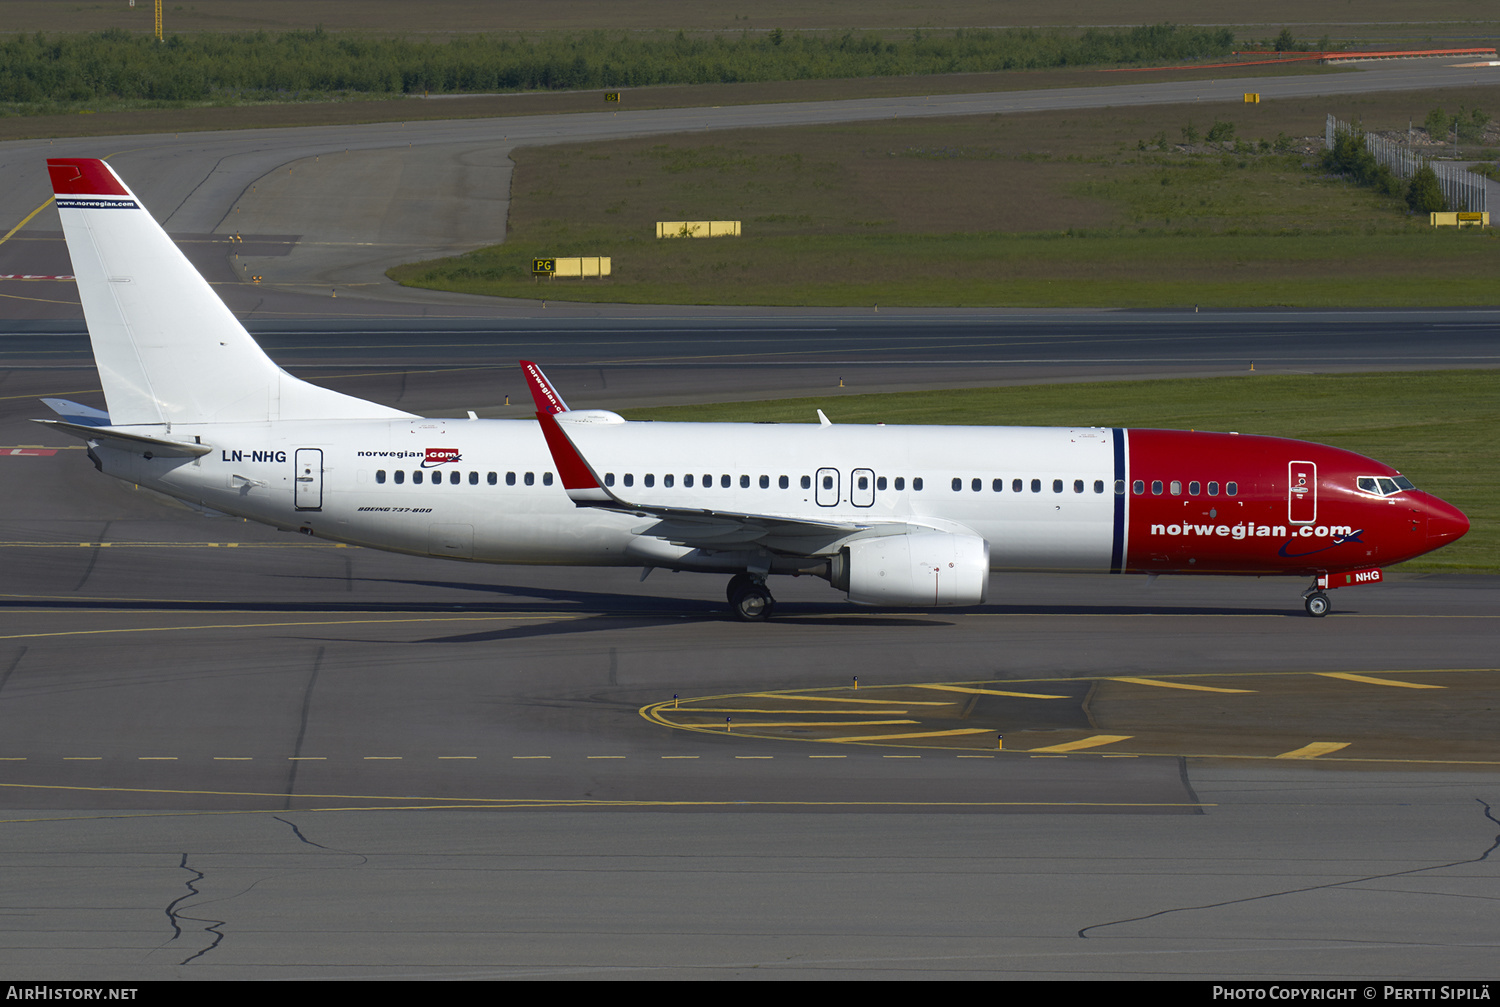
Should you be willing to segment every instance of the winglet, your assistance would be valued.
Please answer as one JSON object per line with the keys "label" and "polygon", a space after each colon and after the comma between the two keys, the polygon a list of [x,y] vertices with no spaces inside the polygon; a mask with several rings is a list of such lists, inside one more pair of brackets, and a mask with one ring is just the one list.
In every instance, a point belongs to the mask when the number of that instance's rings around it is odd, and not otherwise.
{"label": "winglet", "polygon": [[556,416],[568,411],[565,403],[536,364],[528,361],[520,361],[537,408],[536,416],[563,485],[570,499],[580,506],[605,503],[619,503],[618,499],[605,488],[597,475],[583,458],[559,424]]}
{"label": "winglet", "polygon": [[566,404],[542,371],[535,363],[528,361],[519,361],[539,414],[543,413],[554,414],[569,411]]}

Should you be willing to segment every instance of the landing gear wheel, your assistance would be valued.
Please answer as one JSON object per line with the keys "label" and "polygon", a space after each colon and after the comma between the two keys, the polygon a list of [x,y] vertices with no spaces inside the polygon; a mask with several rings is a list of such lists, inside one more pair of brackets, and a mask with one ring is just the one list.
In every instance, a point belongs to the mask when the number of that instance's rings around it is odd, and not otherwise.
{"label": "landing gear wheel", "polygon": [[736,595],[747,586],[756,582],[755,578],[746,571],[732,576],[726,587],[726,600],[733,604]]}
{"label": "landing gear wheel", "polygon": [[770,616],[774,607],[774,599],[763,584],[752,581],[741,588],[730,601],[731,609],[736,620],[746,622],[757,622],[766,621]]}
{"label": "landing gear wheel", "polygon": [[1309,616],[1320,618],[1326,616],[1330,608],[1330,602],[1326,594],[1319,592],[1313,592],[1304,599],[1305,608]]}

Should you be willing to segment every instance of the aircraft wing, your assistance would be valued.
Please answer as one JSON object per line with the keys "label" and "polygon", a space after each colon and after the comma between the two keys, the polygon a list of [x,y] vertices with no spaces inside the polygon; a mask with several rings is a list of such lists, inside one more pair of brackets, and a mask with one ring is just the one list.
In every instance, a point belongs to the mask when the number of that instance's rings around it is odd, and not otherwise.
{"label": "aircraft wing", "polygon": [[821,521],[771,513],[747,513],[666,506],[621,497],[602,480],[574,444],[564,426],[603,421],[624,422],[617,415],[590,411],[571,412],[535,363],[521,361],[537,408],[536,414],[564,488],[576,505],[632,513],[648,520],[632,529],[632,534],[655,537],[686,548],[725,549],[758,545],[777,552],[798,555],[825,555],[836,551],[842,543],[855,538],[908,533],[914,526],[905,523],[884,521]]}

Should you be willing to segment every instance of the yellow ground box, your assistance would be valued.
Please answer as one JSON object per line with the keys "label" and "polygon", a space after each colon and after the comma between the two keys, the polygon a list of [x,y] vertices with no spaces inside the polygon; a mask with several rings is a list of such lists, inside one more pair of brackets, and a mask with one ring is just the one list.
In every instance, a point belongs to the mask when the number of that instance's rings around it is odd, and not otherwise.
{"label": "yellow ground box", "polygon": [[559,257],[554,260],[555,268],[551,274],[556,277],[571,277],[582,278],[611,276],[611,257]]}
{"label": "yellow ground box", "polygon": [[735,221],[660,221],[656,223],[656,238],[741,236],[741,221]]}
{"label": "yellow ground box", "polygon": [[1430,218],[1431,226],[1490,226],[1490,214],[1486,212],[1430,212]]}
{"label": "yellow ground box", "polygon": [[1260,103],[1260,93],[1244,93],[1244,98],[1243,96],[1244,103]]}

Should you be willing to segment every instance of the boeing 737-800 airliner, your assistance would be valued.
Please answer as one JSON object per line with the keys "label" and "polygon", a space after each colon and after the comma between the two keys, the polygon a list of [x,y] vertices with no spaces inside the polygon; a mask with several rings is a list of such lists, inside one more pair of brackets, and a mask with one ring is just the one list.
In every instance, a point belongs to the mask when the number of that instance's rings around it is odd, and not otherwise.
{"label": "boeing 737-800 airliner", "polygon": [[765,619],[774,605],[765,581],[773,573],[823,576],[855,603],[919,607],[982,604],[992,570],[1290,575],[1313,579],[1303,598],[1309,615],[1328,612],[1327,588],[1378,582],[1384,568],[1457,540],[1470,526],[1460,510],[1416,488],[1391,467],[1349,451],[1294,440],[1227,434],[1115,428],[911,427],[820,424],[631,423],[606,410],[571,410],[534,364],[522,362],[538,409],[533,420],[429,419],[297,380],[269,359],[108,165],[92,158],[48,161],[108,410],[47,399],[62,420],[41,421],[88,441],[94,465],[109,475],[229,514],[337,541],[393,551],[481,562],[629,566],[726,573],[731,609],[740,620]]}

